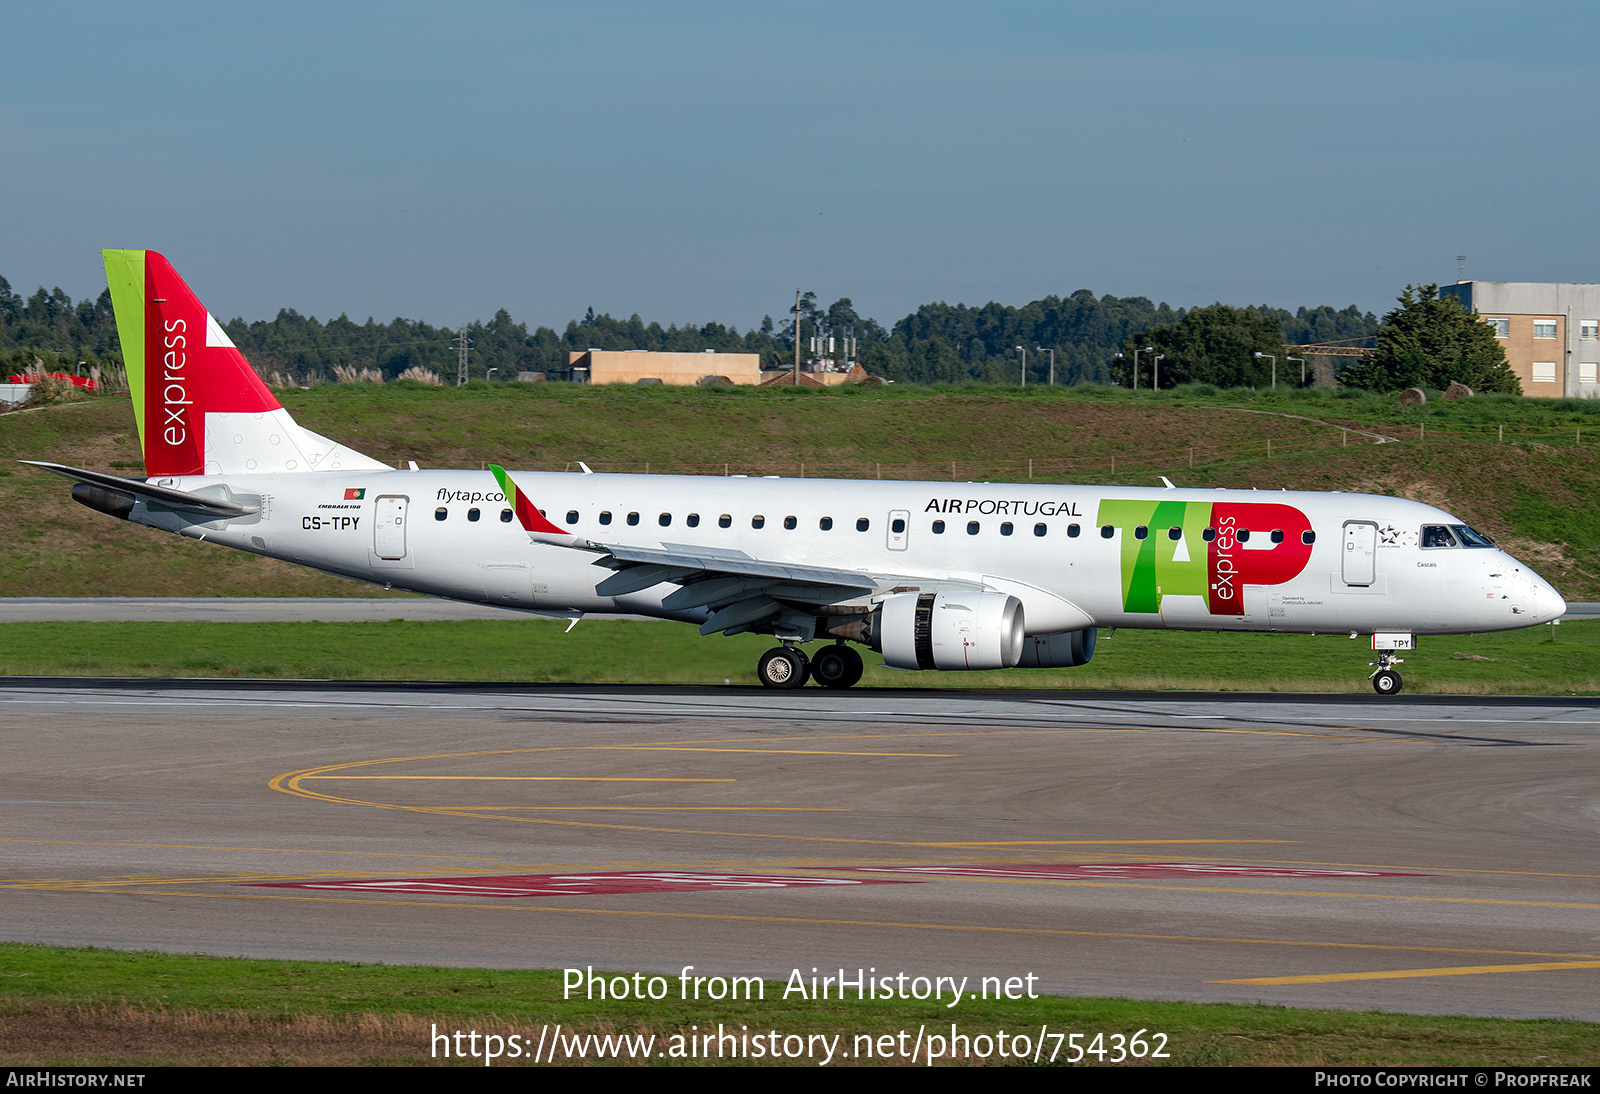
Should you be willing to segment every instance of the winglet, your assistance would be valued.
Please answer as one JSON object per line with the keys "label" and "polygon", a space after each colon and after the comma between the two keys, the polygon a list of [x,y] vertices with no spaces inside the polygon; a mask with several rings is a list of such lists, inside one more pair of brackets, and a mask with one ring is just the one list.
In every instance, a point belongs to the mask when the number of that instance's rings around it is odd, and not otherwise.
{"label": "winglet", "polygon": [[572,536],[553,524],[536,508],[528,497],[521,491],[503,468],[497,465],[489,465],[490,469],[521,526],[530,533],[559,536],[569,540]]}

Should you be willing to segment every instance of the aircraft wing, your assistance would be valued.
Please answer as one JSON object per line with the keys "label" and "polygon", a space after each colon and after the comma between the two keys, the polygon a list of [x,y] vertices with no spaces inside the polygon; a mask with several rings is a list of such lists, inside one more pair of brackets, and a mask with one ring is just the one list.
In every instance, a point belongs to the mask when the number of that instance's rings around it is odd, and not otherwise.
{"label": "aircraft wing", "polygon": [[737,633],[782,615],[786,604],[826,605],[866,597],[879,592],[984,588],[979,582],[872,573],[762,559],[739,552],[667,544],[659,548],[597,543],[592,548],[604,553],[597,563],[618,571],[597,585],[600,595],[620,596],[666,582],[680,586],[661,602],[669,610],[709,609],[712,613],[700,629],[704,635],[720,631]]}
{"label": "aircraft wing", "polygon": [[816,584],[870,591],[877,584],[862,572],[762,560],[737,551],[723,551],[696,546],[665,545],[662,549],[603,544],[595,545],[606,552],[609,560],[604,563],[614,569],[642,566],[659,566],[692,572],[807,584]]}
{"label": "aircraft wing", "polygon": [[492,464],[491,469],[521,525],[533,541],[597,552],[596,564],[618,571],[598,584],[595,591],[604,596],[622,596],[665,583],[681,586],[662,600],[662,607],[674,611],[708,609],[712,615],[700,626],[701,633],[738,633],[782,616],[787,604],[823,605],[858,599],[881,592],[985,589],[981,582],[881,574],[758,558],[742,552],[695,545],[663,544],[651,547],[594,541],[571,535],[549,522],[503,468]]}

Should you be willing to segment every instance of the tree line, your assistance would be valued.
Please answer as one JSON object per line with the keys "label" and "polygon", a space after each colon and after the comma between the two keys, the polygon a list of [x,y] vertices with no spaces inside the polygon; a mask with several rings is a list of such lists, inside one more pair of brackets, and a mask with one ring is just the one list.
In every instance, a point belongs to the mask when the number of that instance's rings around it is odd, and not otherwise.
{"label": "tree line", "polygon": [[[1085,288],[1064,296],[1051,295],[1018,307],[992,302],[979,306],[927,303],[887,328],[858,314],[847,296],[825,307],[809,292],[776,324],[770,316],[746,332],[718,323],[678,326],[589,312],[557,330],[515,321],[505,308],[466,327],[471,378],[513,379],[519,371],[552,374],[566,366],[568,352],[590,349],[760,354],[763,369],[786,368],[793,362],[796,336],[807,358],[814,340],[834,339],[833,358],[842,360],[845,337],[854,339],[859,363],[876,376],[912,383],[1045,383],[1053,371],[1055,383],[1134,383],[1136,361],[1139,387],[1152,383],[1158,353],[1162,388],[1189,381],[1265,387],[1270,381],[1271,357],[1278,358],[1280,382],[1290,374],[1283,346],[1325,342],[1383,345],[1385,327],[1420,303],[1405,296],[1384,323],[1357,308],[1302,307],[1294,312],[1269,306],[1177,308],[1142,297],[1098,296]],[[417,320],[357,323],[343,315],[325,322],[284,308],[271,320],[230,319],[223,327],[262,375],[304,384],[329,379],[337,369],[374,371],[390,380],[415,367],[452,379],[457,374],[458,330]],[[0,367],[20,372],[39,360],[48,370],[73,371],[78,362],[94,367],[121,363],[109,291],[76,304],[59,288],[22,297],[0,277]],[[1451,338],[1425,338],[1413,332],[1399,344],[1407,362],[1395,375],[1422,375],[1417,355],[1449,347]],[[1392,386],[1388,372],[1365,365],[1346,374],[1366,387]],[[1440,309],[1436,294],[1421,303]]]}

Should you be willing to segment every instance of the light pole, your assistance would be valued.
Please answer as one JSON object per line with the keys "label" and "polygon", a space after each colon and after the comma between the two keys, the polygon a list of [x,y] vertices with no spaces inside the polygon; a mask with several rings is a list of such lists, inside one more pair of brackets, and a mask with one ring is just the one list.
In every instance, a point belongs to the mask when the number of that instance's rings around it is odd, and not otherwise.
{"label": "light pole", "polygon": [[1157,354],[1153,359],[1154,370],[1153,379],[1153,389],[1159,390],[1159,362],[1164,359],[1164,354]]}
{"label": "light pole", "polygon": [[1301,368],[1300,387],[1304,388],[1306,383],[1305,370],[1305,359],[1287,355],[1285,357],[1286,362],[1291,361],[1299,361]]}
{"label": "light pole", "polygon": [[1142,348],[1136,348],[1133,357],[1133,389],[1137,391],[1137,361],[1138,355],[1142,352],[1150,352],[1154,350],[1154,346],[1147,346]]}
{"label": "light pole", "polygon": [[1272,362],[1272,381],[1271,386],[1275,391],[1276,383],[1276,355],[1270,355],[1256,350],[1253,357],[1260,358],[1269,358]]}
{"label": "light pole", "polygon": [[1047,352],[1050,356],[1050,361],[1048,379],[1048,384],[1053,387],[1054,379],[1054,352],[1053,348],[1036,347],[1036,351],[1041,352]]}
{"label": "light pole", "polygon": [[1026,381],[1026,349],[1019,345],[1015,347],[1021,354],[1021,381],[1020,386],[1025,387]]}

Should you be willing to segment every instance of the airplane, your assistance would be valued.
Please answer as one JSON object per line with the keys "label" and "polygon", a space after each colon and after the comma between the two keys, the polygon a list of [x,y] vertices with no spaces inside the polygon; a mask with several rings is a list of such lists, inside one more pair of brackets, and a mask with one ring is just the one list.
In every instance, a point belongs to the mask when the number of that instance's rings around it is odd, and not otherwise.
{"label": "airplane", "polygon": [[1371,635],[1370,681],[1380,696],[1400,692],[1399,656],[1421,636],[1517,629],[1560,619],[1566,604],[1542,578],[1450,513],[1407,499],[1348,493],[1068,485],[793,479],[579,473],[397,469],[296,424],[163,255],[148,250],[105,250],[104,256],[145,462],[142,481],[38,460],[25,463],[72,478],[74,500],[121,519],[393,588],[562,618],[615,611],[696,623],[703,634],[763,633],[778,643],[759,658],[757,677],[768,688],[849,688],[862,678],[861,645],[895,669],[952,671],[1083,665],[1094,656],[1098,627]]}

